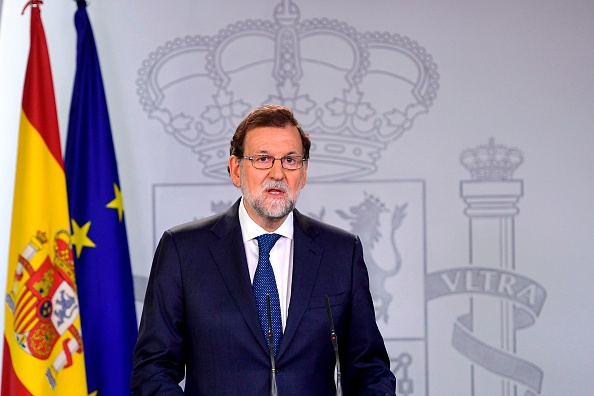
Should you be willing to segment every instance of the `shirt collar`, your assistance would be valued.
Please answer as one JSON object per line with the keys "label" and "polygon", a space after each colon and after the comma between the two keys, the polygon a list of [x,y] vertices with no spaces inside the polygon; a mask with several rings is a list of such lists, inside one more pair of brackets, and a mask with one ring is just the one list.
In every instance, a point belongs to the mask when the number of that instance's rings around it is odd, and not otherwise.
{"label": "shirt collar", "polygon": [[[243,196],[239,206],[239,220],[242,232],[243,241],[244,243],[257,237],[260,235],[269,233],[251,219],[244,205]],[[285,220],[278,229],[273,232],[289,239],[293,239],[293,212],[291,211]]]}

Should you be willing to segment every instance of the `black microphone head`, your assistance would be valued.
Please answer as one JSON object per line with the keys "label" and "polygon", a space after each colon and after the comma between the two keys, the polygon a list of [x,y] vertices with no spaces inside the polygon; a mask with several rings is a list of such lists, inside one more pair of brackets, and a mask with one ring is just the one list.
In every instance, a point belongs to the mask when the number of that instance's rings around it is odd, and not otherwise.
{"label": "black microphone head", "polygon": [[270,295],[268,294],[266,294],[266,303],[267,313],[268,327],[268,331],[269,335],[272,334],[272,327],[271,308],[271,304]]}

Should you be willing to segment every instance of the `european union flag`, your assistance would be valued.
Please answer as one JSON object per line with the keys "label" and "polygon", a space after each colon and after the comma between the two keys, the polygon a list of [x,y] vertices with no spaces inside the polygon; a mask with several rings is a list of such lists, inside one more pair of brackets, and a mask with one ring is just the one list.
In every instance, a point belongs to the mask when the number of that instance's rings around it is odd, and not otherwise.
{"label": "european union flag", "polygon": [[132,368],[132,355],[137,336],[137,327],[131,267],[124,216],[124,209],[104,89],[94,37],[84,1],[79,0],[75,20],[77,35],[77,62],[68,129],[65,162],[76,276],[79,296],[82,334],[89,394],[96,391],[101,395],[118,395],[129,394],[129,381]]}

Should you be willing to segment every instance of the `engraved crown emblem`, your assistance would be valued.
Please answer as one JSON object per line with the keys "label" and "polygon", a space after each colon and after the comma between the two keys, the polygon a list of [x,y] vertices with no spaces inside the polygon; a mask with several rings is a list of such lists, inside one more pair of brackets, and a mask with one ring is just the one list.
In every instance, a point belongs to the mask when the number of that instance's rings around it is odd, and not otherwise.
{"label": "engraved crown emblem", "polygon": [[347,23],[325,18],[301,20],[300,10],[293,0],[282,0],[273,10],[273,20],[246,20],[231,24],[212,36],[197,35],[174,39],[159,47],[142,62],[137,83],[140,102],[150,118],[159,121],[167,133],[192,150],[204,165],[203,172],[207,176],[226,180],[228,176],[226,168],[230,140],[238,123],[253,108],[264,104],[275,103],[289,107],[312,138],[311,159],[320,173],[307,175],[310,180],[335,180],[364,176],[375,172],[380,152],[410,128],[418,115],[426,113],[437,96],[439,74],[431,56],[415,41],[395,33],[383,32],[359,32]]}
{"label": "engraved crown emblem", "polygon": [[473,149],[468,149],[463,151],[460,157],[461,164],[470,171],[473,180],[488,181],[496,181],[511,180],[514,172],[523,162],[523,155],[520,150],[502,145],[495,145],[494,139],[490,137],[488,145],[480,145]]}

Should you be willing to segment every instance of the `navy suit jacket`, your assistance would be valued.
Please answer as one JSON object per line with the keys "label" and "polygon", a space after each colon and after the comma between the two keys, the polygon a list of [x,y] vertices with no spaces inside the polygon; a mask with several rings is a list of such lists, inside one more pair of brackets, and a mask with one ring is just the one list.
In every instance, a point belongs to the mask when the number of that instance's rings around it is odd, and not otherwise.
{"label": "navy suit jacket", "polygon": [[[239,200],[225,213],[172,228],[163,234],[155,254],[145,298],[138,339],[135,349],[131,385],[134,395],[183,394],[178,384],[185,377],[185,392],[189,395],[266,395],[270,393],[270,355],[259,321],[248,270],[238,215]],[[395,395],[395,379],[389,368],[389,360],[382,337],[377,327],[362,248],[358,237],[305,216],[294,210],[294,248],[291,298],[286,326],[276,359],[278,395],[283,396],[297,395],[324,396],[335,395],[334,372],[335,360],[324,296],[329,298],[339,344],[343,391],[345,395]]]}

